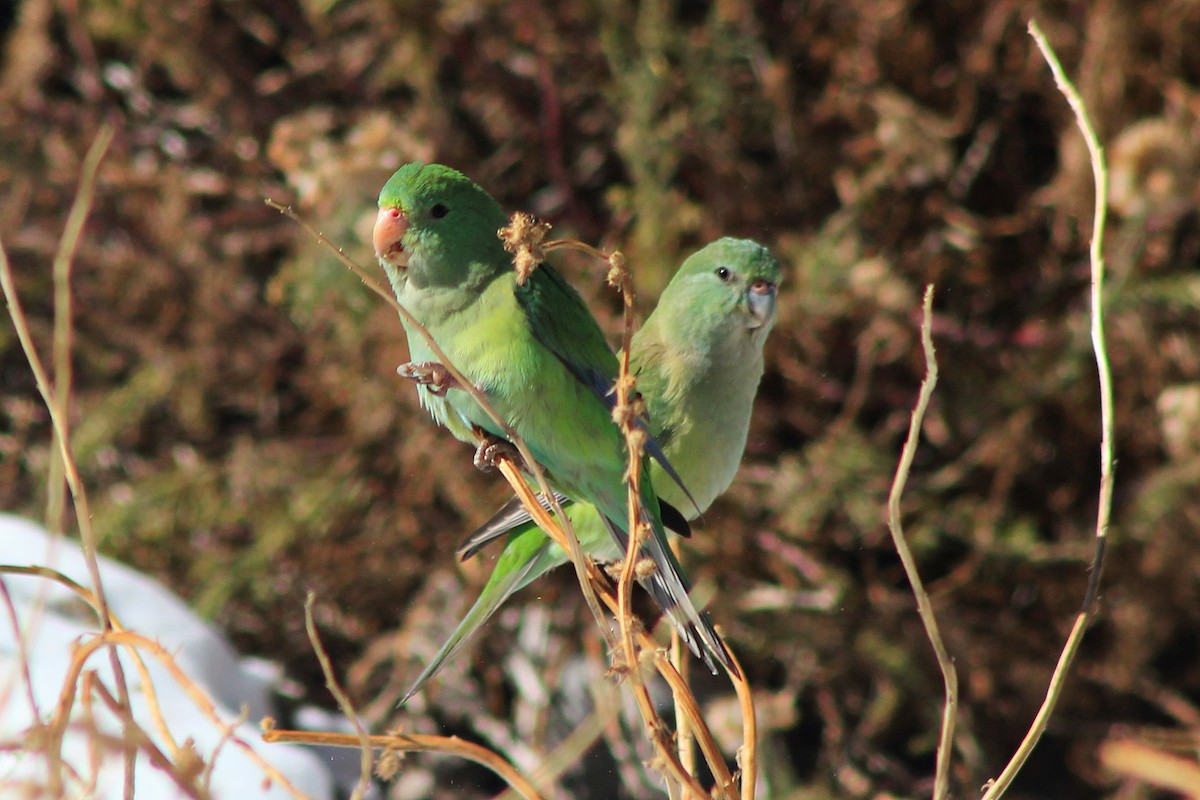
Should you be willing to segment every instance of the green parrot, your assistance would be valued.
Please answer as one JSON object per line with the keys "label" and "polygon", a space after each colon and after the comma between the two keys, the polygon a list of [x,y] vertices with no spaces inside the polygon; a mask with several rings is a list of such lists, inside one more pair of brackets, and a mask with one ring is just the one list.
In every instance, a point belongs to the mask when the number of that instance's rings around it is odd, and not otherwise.
{"label": "green parrot", "polygon": [[[628,541],[625,438],[612,420],[618,361],[582,299],[550,266],[542,264],[520,283],[497,232],[509,220],[494,199],[462,174],[444,165],[411,163],[400,168],[382,187],[373,238],[374,249],[400,304],[430,333],[449,359],[526,444],[556,492],[597,507],[601,524],[621,553]],[[710,621],[695,608],[668,543],[653,482],[647,477],[640,482],[639,510],[652,529],[640,554],[655,566],[641,581],[696,655],[715,673],[717,661],[734,673],[738,672]],[[412,361],[400,373],[418,378],[420,400],[434,419],[461,440],[474,444],[476,429],[504,441],[505,432],[464,389],[446,376],[421,335],[405,323]],[[651,440],[645,449],[671,471],[658,445]],[[643,458],[642,473],[645,477],[649,456]]]}
{"label": "green parrot", "polygon": [[[704,247],[686,259],[663,293],[656,308],[632,340],[631,365],[647,408],[651,431],[693,496],[694,505],[656,463],[650,473],[660,500],[701,513],[731,484],[745,448],[753,400],[763,373],[763,345],[775,321],[776,293],[781,267],[765,248],[751,240],[723,238]],[[478,599],[405,695],[403,703],[420,690],[510,596],[553,568],[569,562],[566,554],[535,525],[518,501],[511,502],[463,543],[458,554],[467,559],[489,542],[506,534],[509,539]],[[621,559],[594,506],[578,502],[566,508],[584,551],[601,560]]]}

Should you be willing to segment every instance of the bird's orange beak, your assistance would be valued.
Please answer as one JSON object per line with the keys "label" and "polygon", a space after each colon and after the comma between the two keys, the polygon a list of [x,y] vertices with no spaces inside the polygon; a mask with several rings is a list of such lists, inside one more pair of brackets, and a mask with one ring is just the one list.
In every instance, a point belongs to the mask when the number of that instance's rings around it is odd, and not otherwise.
{"label": "bird's orange beak", "polygon": [[373,243],[376,255],[380,260],[395,264],[404,252],[402,239],[408,227],[408,220],[402,211],[398,208],[380,208],[373,231]]}

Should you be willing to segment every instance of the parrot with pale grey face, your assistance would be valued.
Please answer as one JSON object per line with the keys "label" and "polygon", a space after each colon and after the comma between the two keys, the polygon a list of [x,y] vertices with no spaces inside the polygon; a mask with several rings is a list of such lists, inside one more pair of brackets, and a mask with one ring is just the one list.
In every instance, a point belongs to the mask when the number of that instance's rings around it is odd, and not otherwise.
{"label": "parrot with pale grey face", "polygon": [[[497,202],[462,174],[443,165],[412,163],[401,167],[382,188],[373,236],[375,251],[400,304],[429,332],[448,358],[525,443],[555,491],[596,508],[598,520],[612,541],[605,551],[625,552],[628,540],[625,439],[612,419],[618,361],[581,298],[550,265],[541,265],[520,283],[497,232],[509,222]],[[649,457],[642,457],[638,515],[651,526],[640,555],[654,564],[640,579],[691,648],[715,673],[717,662],[736,675],[737,670],[707,617],[695,608],[668,543],[654,484],[648,474]],[[434,418],[460,440],[474,443],[477,429],[503,441],[505,432],[462,387],[445,377],[422,336],[406,324],[412,362],[406,374],[418,375],[420,400]],[[655,440],[649,439],[646,449],[672,471]]]}
{"label": "parrot with pale grey face", "polygon": [[[684,262],[660,298],[657,307],[631,341],[631,365],[647,408],[651,431],[695,499],[695,505],[655,463],[649,472],[662,501],[701,513],[731,484],[745,447],[753,401],[763,373],[763,346],[775,319],[780,266],[767,250],[751,240],[723,238],[702,248]],[[405,694],[405,701],[420,690],[510,596],[552,569],[569,562],[566,553],[532,522],[518,501],[514,500],[465,541],[458,551],[465,560],[494,539],[507,535],[507,542],[481,594],[450,637]],[[592,504],[576,503],[566,508],[583,550],[598,559],[622,559]]]}

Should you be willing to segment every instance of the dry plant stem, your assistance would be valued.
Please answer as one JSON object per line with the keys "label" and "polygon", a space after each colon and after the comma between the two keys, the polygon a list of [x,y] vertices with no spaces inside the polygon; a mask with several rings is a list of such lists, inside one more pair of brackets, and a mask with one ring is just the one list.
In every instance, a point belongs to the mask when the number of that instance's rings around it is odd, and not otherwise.
{"label": "dry plant stem", "polygon": [[[676,744],[681,764],[689,774],[695,774],[696,770],[694,738],[686,716],[683,712],[678,695],[672,695],[675,706],[676,734]],[[677,629],[672,625],[670,653],[671,662],[686,684],[689,680],[689,660],[684,648],[682,639]],[[671,541],[672,549],[676,549],[676,541]]]}
{"label": "dry plant stem", "polygon": [[[342,263],[353,272],[374,292],[393,308],[426,341],[435,357],[464,391],[468,392],[493,422],[505,433],[505,437],[515,446],[534,477],[540,492],[548,501],[555,516],[560,522],[569,544],[566,550],[576,565],[580,564],[581,551],[572,525],[546,480],[543,471],[521,438],[492,407],[486,396],[455,367],[423,325],[416,321],[408,311],[361,266],[348,256],[322,233],[309,225],[291,207],[280,204],[268,198],[264,203],[298,224],[323,245],[332,250]],[[584,596],[595,617],[599,628],[604,631],[603,619],[594,595],[576,566]]]}
{"label": "dry plant stem", "polygon": [[[105,124],[98,132],[85,157],[82,170],[82,179],[72,204],[52,267],[54,287],[54,325],[52,359],[54,368],[55,396],[59,408],[64,410],[62,435],[68,442],[70,438],[69,400],[73,383],[73,370],[71,358],[73,330],[73,308],[70,285],[73,260],[91,205],[96,177],[102,160],[112,140],[113,130]],[[58,534],[64,533],[64,464],[57,447],[52,447],[46,514],[47,528]]]}
{"label": "dry plant stem", "polygon": [[[696,765],[694,744],[695,740],[686,716],[681,706],[679,696],[673,694],[676,728],[676,745],[680,761],[686,771],[690,774],[696,774]],[[685,651],[682,639],[677,628],[671,626],[670,660],[673,666],[680,675],[685,684],[689,684],[689,664],[688,655]],[[671,539],[670,546],[677,558],[680,554],[678,539]]]}
{"label": "dry plant stem", "polygon": [[695,794],[702,797],[704,793],[691,786],[695,781],[679,761],[677,754],[671,750],[667,728],[657,714],[641,674],[639,652],[634,641],[634,627],[636,619],[632,611],[632,587],[646,529],[640,513],[640,493],[642,441],[634,435],[632,397],[635,383],[629,372],[629,352],[631,343],[633,290],[629,271],[615,260],[609,279],[621,292],[624,309],[624,326],[618,376],[615,388],[616,402],[613,415],[625,439],[628,457],[626,477],[628,489],[627,494],[628,533],[627,549],[617,584],[618,618],[628,683],[653,745],[661,758],[670,765],[670,773]]}
{"label": "dry plant stem", "polygon": [[222,726],[222,732],[204,769],[202,780],[202,785],[205,791],[210,791],[212,778],[217,760],[225,746],[232,741],[237,727],[247,721],[249,714],[249,707],[243,703],[237,719]]}
{"label": "dry plant stem", "polygon": [[730,657],[738,671],[738,676],[731,676],[739,702],[743,719],[743,744],[738,753],[738,763],[741,769],[741,800],[754,800],[756,794],[757,778],[757,731],[756,716],[752,693],[744,670],[734,652],[730,649]]}
{"label": "dry plant stem", "polygon": [[[109,630],[80,644],[73,655],[55,713],[48,726],[49,747],[57,746],[60,750],[62,736],[66,729],[69,714],[84,665],[89,657],[101,647],[119,645],[147,652],[167,670],[189,697],[194,705],[216,726],[224,729],[225,725],[207,694],[187,677],[166,650],[156,642],[133,632],[121,630]],[[235,735],[230,741],[252,759],[268,778],[299,800],[303,800],[306,796],[272,765],[264,760],[248,743]]]}
{"label": "dry plant stem", "polygon": [[[531,784],[510,764],[491,750],[460,738],[413,734],[394,733],[387,735],[373,735],[366,738],[370,747],[402,752],[418,751],[443,753],[466,759],[490,769],[528,800],[541,800],[541,796]],[[341,747],[359,747],[363,744],[357,735],[271,729],[263,732],[263,740],[270,743],[289,743]]]}
{"label": "dry plant stem", "polygon": [[[688,686],[648,633],[639,629],[637,633],[638,640],[646,651],[654,654],[655,665],[674,693],[684,698],[680,704],[687,716],[711,771],[726,797],[732,797],[729,787],[733,787],[733,778]],[[560,547],[564,547],[563,533],[537,501],[536,497],[512,462],[502,459],[497,466],[535,520]],[[614,614],[619,613],[619,603],[603,576],[591,561],[586,560],[586,569],[588,578],[599,597]],[[735,686],[739,687],[739,697],[743,697],[742,687],[735,680]],[[679,765],[677,759],[672,758],[667,762]],[[746,687],[745,698],[750,697]]]}
{"label": "dry plant stem", "polygon": [[370,785],[372,771],[373,759],[369,738],[349,698],[337,683],[332,664],[322,644],[314,622],[312,611],[316,595],[311,591],[307,594],[304,607],[305,629],[321,668],[328,689],[334,697],[343,715],[349,720],[353,727],[361,747],[360,774],[359,780],[351,795],[351,800],[361,800]]}
{"label": "dry plant stem", "polygon": [[566,249],[579,251],[603,261],[610,262],[611,255],[599,249],[576,240],[554,240],[543,243],[543,249],[547,252],[557,249]]}
{"label": "dry plant stem", "polygon": [[[641,633],[638,638],[643,651],[651,652],[655,666],[672,691],[677,712],[693,726],[695,720],[703,721],[702,713],[685,677],[679,673],[671,662],[669,654],[657,646],[649,634]],[[736,786],[733,775],[729,771],[721,751],[705,725],[696,726],[696,739],[716,780],[719,792],[731,800],[735,795]]]}
{"label": "dry plant stem", "polygon": [[1099,760],[1106,769],[1126,777],[1135,779],[1150,786],[1175,792],[1193,800],[1200,798],[1200,767],[1192,760],[1156,748],[1144,743],[1126,739],[1105,741],[1099,748]]}
{"label": "dry plant stem", "polygon": [[484,394],[452,364],[438,344],[424,327],[396,299],[393,295],[372,278],[366,270],[347,256],[344,251],[320,232],[310,226],[289,206],[282,205],[270,199],[265,199],[266,204],[299,224],[323,245],[331,249],[345,265],[359,277],[369,288],[383,299],[409,324],[418,332],[430,347],[434,356],[463,390],[478,402],[490,419],[504,431],[505,435],[517,448],[532,470],[540,473],[532,456],[511,427],[491,406]]}
{"label": "dry plant stem", "polygon": [[[619,286],[623,300],[623,331],[617,387],[616,417],[626,408],[620,427],[626,439],[629,461],[628,465],[630,533],[626,556],[618,585],[618,613],[627,659],[632,667],[637,662],[629,628],[632,572],[640,550],[641,535],[646,531],[639,521],[639,489],[644,433],[631,424],[633,416],[627,411],[636,385],[630,371],[634,296],[631,273],[618,252],[607,257],[611,266],[608,282]],[[678,729],[677,758],[672,754],[667,760],[689,776],[696,770],[691,746],[692,730],[689,719],[699,720],[701,724],[699,743],[722,793],[732,792],[734,784],[721,754],[704,723],[686,677],[686,668],[677,671],[675,664],[683,664],[678,632],[673,630],[673,650],[674,664],[654,647],[656,666],[672,687]],[[742,796],[753,798],[756,785],[756,725],[751,694],[743,675],[731,675],[743,712],[743,740],[748,768],[743,771]],[[635,675],[633,689],[649,730],[657,733],[663,725],[654,712],[640,675]],[[545,248],[574,244],[586,252],[599,253],[592,248],[575,242],[551,242]]]}
{"label": "dry plant stem", "polygon": [[[70,283],[74,255],[90,210],[99,169],[113,137],[113,129],[105,123],[97,133],[84,159],[81,178],[53,264],[54,289],[54,335],[52,356],[54,365],[54,385],[61,429],[55,427],[54,436],[59,446],[53,449],[48,479],[47,516],[48,529],[58,534],[65,533],[63,488],[70,448],[70,401],[73,382],[72,354],[73,312]],[[86,528],[93,543],[90,548],[85,548],[85,555],[100,602],[97,612],[105,620],[105,603],[96,560],[96,552],[90,519],[78,521],[81,531]],[[124,675],[117,653],[114,648],[110,653],[110,660],[116,679],[117,693],[123,708],[130,708],[130,700]],[[125,797],[132,800],[135,787],[135,752],[131,750],[125,754]],[[76,482],[82,492],[82,483],[77,476]]]}
{"label": "dry plant stem", "polygon": [[[207,694],[187,677],[168,652],[157,643],[124,629],[116,618],[109,613],[110,631],[87,640],[75,652],[68,677],[71,681],[71,692],[65,683],[54,717],[46,728],[52,735],[58,726],[65,731],[74,695],[74,683],[82,677],[84,662],[97,649],[105,644],[104,639],[121,644],[132,656],[142,682],[141,689],[159,735],[166,744],[172,759],[178,760],[182,751],[168,729],[141,651],[147,650],[158,659],[189,696],[198,709],[215,725],[226,732],[226,740],[231,741],[248,755],[272,781],[276,782],[296,798],[304,797],[284,776],[262,758],[244,741],[232,735],[233,728],[221,719]],[[72,590],[93,609],[98,608],[98,600],[93,592],[58,571],[45,567],[0,565],[0,574],[28,575],[54,581]],[[59,753],[61,749],[61,732],[56,738],[48,735],[47,753]]]}
{"label": "dry plant stem", "polygon": [[483,393],[452,364],[438,344],[427,331],[396,299],[393,295],[374,280],[365,269],[351,259],[322,233],[308,225],[292,208],[267,199],[266,204],[299,224],[323,245],[331,249],[345,265],[352,271],[374,292],[382,298],[409,324],[416,329],[429,346],[435,358],[447,371],[462,389],[478,402],[490,419],[504,431],[506,437],[510,439],[533,470],[537,471],[536,462],[514,431],[494,410]]}
{"label": "dry plant stem", "polygon": [[[169,776],[180,790],[196,800],[209,800],[208,791],[195,785],[194,777],[179,769],[180,765],[169,758],[153,743],[141,728],[134,727],[131,735],[114,743],[121,749],[134,752],[141,751],[146,753],[152,765]],[[85,698],[95,694],[114,714],[121,715],[121,706],[100,680],[94,671],[90,671],[81,676]],[[98,771],[94,769],[93,775]]]}
{"label": "dry plant stem", "polygon": [[[149,712],[157,732],[167,747],[172,757],[177,759],[182,751],[170,731],[159,703],[156,689],[153,685],[151,676],[143,658],[136,648],[127,648],[134,661],[134,666],[142,683],[142,692]],[[124,630],[118,626],[114,625],[114,630]]]}
{"label": "dry plant stem", "polygon": [[[102,757],[100,744],[96,735],[88,735],[88,758],[89,774],[84,796],[93,796],[99,779]],[[84,730],[97,731],[94,713],[93,714],[92,692],[89,684],[85,683],[83,695],[82,710],[83,723]],[[90,681],[95,675],[94,671],[84,674],[85,681]]]}
{"label": "dry plant stem", "polygon": [[[11,623],[17,650],[17,655],[22,675],[26,695],[33,719],[40,719],[41,715],[32,686],[32,677],[29,665],[27,645],[7,583],[0,579],[0,592]],[[4,697],[0,699],[0,708],[7,707],[8,693],[7,688]]]}
{"label": "dry plant stem", "polygon": [[[10,264],[6,252],[0,242],[0,281],[19,340],[35,377],[35,381],[51,419],[57,453],[62,462],[63,472],[73,499],[85,562],[95,589],[100,623],[106,631],[111,623],[98,567],[96,542],[88,498],[70,448],[69,435],[69,379],[62,402],[50,382],[32,341],[27,322],[13,283]],[[60,254],[74,252],[91,204],[99,168],[112,136],[112,130],[106,125],[101,127],[86,156],[77,194],[59,250]],[[122,665],[114,649],[109,655],[120,701],[128,709],[129,697]],[[127,800],[132,800],[134,791],[134,753],[126,757],[124,793]],[[52,757],[48,762],[51,791],[60,789],[59,762]],[[56,303],[61,300],[59,295],[68,289],[56,286]],[[69,275],[69,265],[57,269]],[[132,717],[127,713],[124,721],[133,725]],[[56,319],[65,312],[60,308],[56,308]],[[70,318],[68,311],[65,324],[69,326]]]}
{"label": "dry plant stem", "polygon": [[[616,644],[611,638],[591,582],[587,579],[583,556],[573,531],[569,527],[564,529],[567,546],[565,550],[573,565],[587,604],[609,647],[609,652],[615,652]],[[618,259],[622,258],[619,253],[609,254],[577,240],[553,240],[542,244],[543,251],[547,253],[556,249],[577,250],[612,265],[614,258]],[[628,352],[632,333],[631,300],[625,299],[625,308],[623,342],[624,352]],[[630,540],[632,544],[635,537],[631,530]],[[634,497],[630,488],[630,498]]]}
{"label": "dry plant stem", "polygon": [[911,417],[909,430],[889,495],[888,506],[888,527],[917,602],[918,612],[935,653],[943,677],[945,697],[941,730],[937,752],[935,779],[933,797],[937,800],[945,800],[949,790],[949,769],[958,701],[958,689],[956,669],[945,647],[928,594],[925,589],[914,558],[904,536],[901,520],[900,503],[919,441],[923,419],[938,378],[938,369],[931,336],[933,285],[928,285],[925,291],[922,310],[921,338],[926,366],[926,376],[921,385],[917,402]]}
{"label": "dry plant stem", "polygon": [[330,249],[346,267],[352,271],[370,290],[399,312],[400,306],[395,297],[361,266],[347,255],[342,248],[335,244],[321,232],[311,226],[289,205],[282,204],[269,198],[264,199],[265,204],[298,224],[322,245]]}
{"label": "dry plant stem", "polygon": [[1112,442],[1113,424],[1113,388],[1103,329],[1103,236],[1107,211],[1108,178],[1104,155],[1082,99],[1063,71],[1060,62],[1035,21],[1030,20],[1029,31],[1054,75],[1058,88],[1070,104],[1088,149],[1095,184],[1094,219],[1090,250],[1091,279],[1090,296],[1091,318],[1091,336],[1098,373],[1101,406],[1100,487],[1095,535],[1096,545],[1084,601],[1065,644],[1050,680],[1046,696],[1028,732],[1004,770],[988,787],[983,800],[999,798],[1007,790],[1041,737],[1060,696],[1068,673],[1096,607],[1110,521],[1114,482],[1113,471],[1115,456]]}
{"label": "dry plant stem", "polygon": [[[137,648],[127,648],[134,662],[134,666],[142,683],[141,691],[145,699],[148,709],[157,731],[173,757],[178,757],[180,749],[168,727],[157,698],[157,694],[144,660]],[[0,574],[13,574],[40,577],[57,582],[73,591],[94,610],[99,607],[94,593],[56,570],[40,566],[25,567],[10,565],[0,565]],[[109,619],[112,630],[120,631],[126,630],[115,616],[110,613]]]}
{"label": "dry plant stem", "polygon": [[[566,771],[580,762],[584,755],[600,738],[609,722],[615,718],[618,707],[618,703],[611,703],[604,706],[596,706],[591,714],[581,723],[552,751],[543,758],[530,778],[534,785],[545,789],[554,785]],[[515,800],[515,791],[510,788],[495,800]]]}
{"label": "dry plant stem", "polygon": [[[628,481],[629,542],[618,585],[615,612],[622,632],[622,644],[632,692],[656,750],[679,782],[691,793],[706,796],[692,777],[693,769],[685,767],[679,756],[671,751],[666,740],[666,728],[655,712],[638,667],[638,651],[634,644],[633,617],[630,607],[633,572],[645,530],[639,519],[640,467],[642,456],[641,431],[631,424],[630,404],[634,385],[629,369],[633,323],[633,293],[631,277],[619,253],[607,254],[586,244],[572,240],[557,240],[543,244],[544,250],[574,249],[608,261],[610,265],[609,282],[621,290],[623,301],[623,331],[618,380],[615,388],[617,396],[614,418],[625,415],[620,427],[625,437],[629,454]],[[687,729],[689,716],[699,722],[701,748],[723,793],[731,792],[733,781],[722,756],[705,724],[686,681],[647,634],[638,627],[637,633],[654,657],[658,669],[672,687],[681,728]],[[519,476],[512,470],[502,470],[535,519],[544,515],[533,501],[531,492],[527,498],[519,485]],[[591,588],[585,574],[584,563],[567,547],[585,590]],[[561,546],[562,542],[549,530],[549,526],[538,521]],[[754,731],[752,713],[747,728]],[[612,595],[604,595],[606,602]]]}
{"label": "dry plant stem", "polygon": [[[613,416],[625,439],[628,461],[626,476],[627,484],[628,539],[626,553],[617,584],[618,618],[629,684],[649,736],[659,756],[669,767],[669,771],[683,787],[685,797],[705,797],[705,793],[679,759],[677,751],[672,749],[668,729],[658,715],[643,679],[640,667],[640,655],[634,640],[634,626],[637,622],[632,610],[632,589],[645,535],[654,535],[640,513],[640,505],[644,432],[633,424],[636,414],[633,408],[636,382],[630,371],[630,355],[633,326],[633,291],[631,275],[619,254],[615,253],[610,257],[609,283],[618,288],[622,295],[624,323],[618,375],[615,388],[616,400]],[[676,695],[677,706],[682,700]]]}

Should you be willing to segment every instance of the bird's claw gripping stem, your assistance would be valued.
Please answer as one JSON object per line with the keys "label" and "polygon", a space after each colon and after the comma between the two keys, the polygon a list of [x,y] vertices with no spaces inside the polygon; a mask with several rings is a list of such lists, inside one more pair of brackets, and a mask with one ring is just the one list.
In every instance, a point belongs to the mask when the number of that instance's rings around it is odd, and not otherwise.
{"label": "bird's claw gripping stem", "polygon": [[474,463],[477,469],[485,472],[495,470],[501,458],[509,460],[520,470],[525,471],[525,463],[516,446],[504,439],[489,435],[479,444],[474,457]]}
{"label": "bird's claw gripping stem", "polygon": [[444,396],[449,389],[458,387],[457,382],[443,364],[436,362],[411,362],[400,365],[397,369],[397,374],[427,388],[432,395],[439,396]]}

